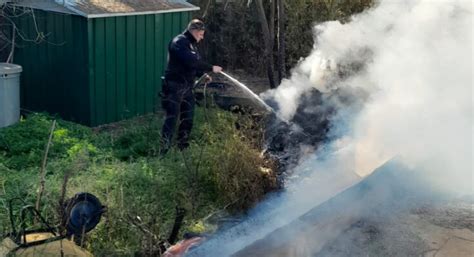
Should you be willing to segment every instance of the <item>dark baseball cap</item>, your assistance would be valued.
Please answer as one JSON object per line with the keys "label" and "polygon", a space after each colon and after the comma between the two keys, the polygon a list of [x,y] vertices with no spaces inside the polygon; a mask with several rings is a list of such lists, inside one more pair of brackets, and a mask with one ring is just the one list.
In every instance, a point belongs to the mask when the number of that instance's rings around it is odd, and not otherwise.
{"label": "dark baseball cap", "polygon": [[198,19],[194,19],[190,21],[187,27],[188,32],[189,31],[194,30],[205,30],[205,26],[204,22]]}

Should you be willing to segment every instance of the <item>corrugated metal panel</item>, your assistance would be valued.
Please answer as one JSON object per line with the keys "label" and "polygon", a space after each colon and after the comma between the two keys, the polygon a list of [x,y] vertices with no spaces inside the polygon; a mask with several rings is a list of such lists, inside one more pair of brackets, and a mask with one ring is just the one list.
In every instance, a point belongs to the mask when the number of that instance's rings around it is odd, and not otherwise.
{"label": "corrugated metal panel", "polygon": [[155,56],[155,50],[154,46],[155,38],[154,19],[154,15],[146,15],[145,18],[145,26],[146,30],[145,39],[145,90],[145,109],[148,112],[153,111],[154,97],[155,93],[151,94],[147,92],[155,92],[155,84],[159,83],[156,77],[156,68],[154,56]]}
{"label": "corrugated metal panel", "polygon": [[129,110],[125,114],[126,117],[131,117],[135,115],[137,110],[136,93],[136,81],[137,73],[136,58],[137,54],[135,50],[137,47],[137,43],[135,30],[136,24],[136,16],[125,16],[126,26],[126,44],[124,48],[126,53],[126,72],[127,76],[126,80],[127,82],[126,86],[125,105],[124,109]]}
{"label": "corrugated metal panel", "polygon": [[178,12],[174,13],[155,14],[135,16],[124,16],[90,19],[88,20],[89,36],[89,49],[91,49],[89,57],[89,74],[92,117],[91,125],[97,125],[119,120],[146,113],[152,112],[157,102],[157,93],[161,88],[161,78],[166,63],[168,42],[176,35],[182,32],[190,18],[190,12]]}
{"label": "corrugated metal panel", "polygon": [[96,84],[95,77],[95,64],[94,60],[96,52],[95,48],[91,47],[95,45],[94,40],[94,27],[92,22],[89,19],[87,22],[87,40],[88,54],[87,59],[88,67],[87,65],[88,71],[88,77],[89,102],[90,104],[88,109],[90,110],[90,125],[95,124],[97,119],[96,107],[95,100],[96,96],[95,91]]}
{"label": "corrugated metal panel", "polygon": [[[161,89],[161,79],[166,63],[168,42],[176,35],[182,32],[191,16],[191,12],[184,12],[89,19],[78,16],[35,10],[35,16],[39,30],[45,33],[47,42],[38,44],[31,42],[19,42],[16,52],[15,63],[22,65],[24,69],[21,80],[21,104],[24,109],[60,114],[63,118],[94,126],[128,118],[153,111],[158,99],[157,94]],[[18,18],[18,27],[27,38],[36,38],[36,29],[30,16],[22,16]]]}
{"label": "corrugated metal panel", "polygon": [[[82,17],[58,13],[35,10],[35,20],[39,31],[46,36],[45,41],[40,43],[19,40],[14,62],[24,66],[21,82],[21,106],[25,109],[60,114],[64,118],[87,124],[90,120],[88,113],[88,98],[87,59],[83,57],[88,55],[86,36],[87,28],[83,25],[86,19]],[[36,39],[38,35],[32,17],[28,15],[22,15],[17,21],[19,30],[29,39]]]}
{"label": "corrugated metal panel", "polygon": [[89,65],[91,65],[94,72],[93,77],[90,84],[91,85],[90,90],[93,92],[94,98],[91,98],[91,107],[95,115],[94,119],[92,120],[92,124],[94,125],[102,123],[107,123],[106,110],[107,105],[106,98],[106,88],[107,86],[105,76],[106,69],[105,64],[105,19],[98,19],[91,22],[94,22],[94,26],[92,26],[90,35],[93,35],[92,41],[93,45],[88,47],[90,49],[94,49],[94,53],[93,58],[89,60]]}
{"label": "corrugated metal panel", "polygon": [[116,67],[117,61],[116,38],[116,22],[114,18],[109,19],[105,19],[105,63],[105,84],[106,88],[105,92],[106,114],[106,118],[105,122],[107,123],[118,120],[118,115],[117,96],[116,94],[117,90],[117,76]]}
{"label": "corrugated metal panel", "polygon": [[[135,50],[137,54],[136,57],[136,67],[137,73],[135,89],[136,87],[136,100],[137,106],[136,113],[145,113],[145,86],[146,88],[145,81],[146,69],[145,56],[146,52],[145,46],[146,48],[145,39],[146,32],[145,21],[145,16],[137,16],[136,23],[136,35],[137,45]],[[128,48],[127,48],[127,51],[133,50]]]}

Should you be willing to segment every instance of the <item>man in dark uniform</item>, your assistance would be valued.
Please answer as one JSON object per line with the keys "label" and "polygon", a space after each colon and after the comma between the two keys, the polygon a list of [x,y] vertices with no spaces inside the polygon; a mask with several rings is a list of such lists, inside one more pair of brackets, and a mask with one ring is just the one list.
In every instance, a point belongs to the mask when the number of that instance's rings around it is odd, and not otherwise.
{"label": "man in dark uniform", "polygon": [[189,146],[189,137],[193,124],[193,120],[195,101],[192,89],[196,78],[201,76],[207,72],[219,73],[223,69],[219,66],[213,66],[203,61],[198,51],[197,44],[204,38],[205,26],[201,20],[193,19],[188,25],[186,31],[176,37],[169,43],[168,50],[168,60],[167,67],[165,71],[165,80],[163,86],[163,95],[162,104],[165,111],[166,115],[162,131],[162,144],[161,153],[165,154],[170,147],[178,118],[179,118],[178,134],[177,139],[178,143],[178,147],[182,150]]}

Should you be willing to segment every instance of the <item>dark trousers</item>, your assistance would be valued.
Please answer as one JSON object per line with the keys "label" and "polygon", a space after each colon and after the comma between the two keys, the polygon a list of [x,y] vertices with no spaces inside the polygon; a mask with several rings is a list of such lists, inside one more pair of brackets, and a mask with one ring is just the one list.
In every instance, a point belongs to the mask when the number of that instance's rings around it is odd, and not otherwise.
{"label": "dark trousers", "polygon": [[192,84],[188,83],[175,82],[171,81],[166,81],[163,85],[163,91],[162,106],[165,111],[165,119],[162,130],[162,152],[166,152],[170,148],[177,121],[179,121],[177,140],[178,146],[181,150],[189,146],[188,140],[192,129],[195,101],[192,89]]}

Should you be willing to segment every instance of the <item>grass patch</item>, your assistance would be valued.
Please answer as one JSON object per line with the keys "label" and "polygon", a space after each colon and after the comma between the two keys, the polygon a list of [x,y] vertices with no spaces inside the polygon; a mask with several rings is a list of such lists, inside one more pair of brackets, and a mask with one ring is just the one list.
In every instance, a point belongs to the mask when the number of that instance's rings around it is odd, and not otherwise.
{"label": "grass patch", "polygon": [[[239,212],[248,208],[261,199],[266,192],[275,188],[273,173],[262,172],[262,167],[272,167],[271,163],[260,156],[258,147],[259,143],[258,126],[251,119],[215,109],[197,108],[190,147],[182,152],[174,148],[163,158],[157,157],[162,121],[159,115],[149,115],[93,129],[59,119],[55,130],[48,160],[45,191],[40,211],[54,226],[60,222],[58,202],[65,175],[69,178],[66,195],[70,197],[79,192],[89,192],[95,194],[108,209],[98,227],[89,233],[86,247],[97,256],[123,256],[156,254],[159,240],[167,239],[174,221],[176,208],[183,208],[186,212],[182,231],[201,232],[212,229],[203,219],[210,214],[227,206],[227,211]],[[39,181],[39,172],[53,117],[43,114],[32,114],[18,124],[0,130],[0,231],[3,235],[9,231],[7,200],[18,196],[31,204],[35,202]]]}

